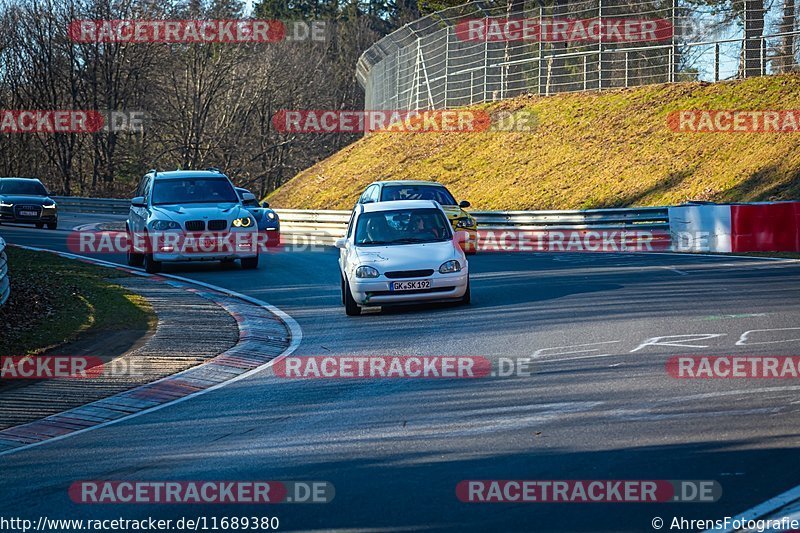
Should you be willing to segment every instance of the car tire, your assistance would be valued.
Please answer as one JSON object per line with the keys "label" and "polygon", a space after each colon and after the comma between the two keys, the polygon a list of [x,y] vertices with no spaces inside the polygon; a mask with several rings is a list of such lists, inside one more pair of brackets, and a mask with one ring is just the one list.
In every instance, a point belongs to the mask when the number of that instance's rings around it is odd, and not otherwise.
{"label": "car tire", "polygon": [[57,222],[48,222],[47,224],[47,228],[50,230],[56,230],[58,225]]}
{"label": "car tire", "polygon": [[144,268],[146,272],[151,274],[155,274],[161,271],[162,263],[153,259],[153,254],[151,253],[144,254],[143,262]]}
{"label": "car tire", "polygon": [[462,305],[470,305],[471,301],[471,292],[469,278],[468,280],[466,290],[464,296],[460,299],[459,303]]}
{"label": "car tire", "polygon": [[39,229],[43,229],[45,225],[44,223],[35,223],[36,228]]}
{"label": "car tire", "polygon": [[241,261],[241,265],[243,269],[258,269],[259,258],[258,254],[256,257],[250,258],[243,258],[239,261]]}
{"label": "car tire", "polygon": [[344,301],[345,311],[347,316],[359,316],[361,313],[361,309],[355,301],[350,290],[349,284],[345,280],[344,293]]}
{"label": "car tire", "polygon": [[141,267],[144,261],[144,257],[143,254],[139,254],[134,252],[130,246],[127,252],[127,262],[128,266],[137,267]]}
{"label": "car tire", "polygon": [[130,233],[130,229],[126,223],[127,250],[126,255],[126,261],[128,266],[137,267],[142,267],[144,260],[144,255],[142,254],[136,253],[133,247],[133,239]]}

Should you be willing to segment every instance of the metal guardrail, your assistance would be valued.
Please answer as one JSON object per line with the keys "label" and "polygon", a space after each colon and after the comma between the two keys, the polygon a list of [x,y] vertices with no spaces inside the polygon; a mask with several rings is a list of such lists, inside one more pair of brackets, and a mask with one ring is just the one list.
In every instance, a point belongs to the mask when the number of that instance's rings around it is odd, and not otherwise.
{"label": "metal guardrail", "polygon": [[8,262],[7,255],[5,251],[6,245],[4,239],[0,237],[0,306],[2,306],[8,299],[10,295],[10,281],[8,275]]}
{"label": "metal guardrail", "polygon": [[[628,229],[669,231],[669,216],[667,207],[643,207],[641,208],[624,208],[562,211],[556,210],[530,211],[475,211],[470,213],[477,221],[480,230],[623,230]],[[344,236],[351,211],[340,211],[280,210],[275,210],[281,220],[281,231],[286,241],[293,242],[307,242],[310,236],[316,244],[331,244],[337,239]]]}
{"label": "metal guardrail", "polygon": [[[469,213],[478,221],[479,229],[490,230],[516,229],[521,230],[612,230],[616,229],[661,230],[669,231],[669,216],[667,207],[642,207],[638,208],[623,208],[579,210],[503,211],[474,211]],[[347,210],[314,210],[276,209],[281,221],[281,232],[286,242],[332,245],[335,240],[344,236],[351,212]],[[61,211],[83,213],[128,214],[130,200],[69,197],[53,197]]]}
{"label": "metal guardrail", "polygon": [[130,199],[96,198],[71,197],[59,196],[53,196],[51,197],[57,204],[61,212],[88,213],[107,214],[128,215],[130,207]]}

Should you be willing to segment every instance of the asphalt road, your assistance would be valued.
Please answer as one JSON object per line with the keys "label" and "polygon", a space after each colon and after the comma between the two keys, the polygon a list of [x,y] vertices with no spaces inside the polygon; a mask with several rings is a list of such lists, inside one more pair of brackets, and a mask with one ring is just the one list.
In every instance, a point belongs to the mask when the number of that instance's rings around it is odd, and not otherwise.
{"label": "asphalt road", "polygon": [[[795,380],[676,380],[667,374],[664,363],[672,355],[800,355],[800,263],[698,256],[611,254],[482,254],[471,259],[473,305],[465,307],[410,308],[346,318],[340,304],[335,250],[276,252],[263,258],[258,272],[213,264],[170,266],[165,271],[226,287],[276,305],[296,319],[303,329],[303,341],[295,355],[475,355],[490,358],[534,356],[534,375],[509,378],[454,380],[286,380],[266,371],[187,402],[105,428],[0,458],[0,517],[105,518],[278,515],[282,529],[541,531],[650,531],[653,517],[710,519],[738,513],[800,483],[800,384]],[[79,505],[71,502],[66,490],[74,480],[327,480],[336,486],[336,498],[329,504],[254,506]],[[717,503],[467,504],[456,500],[455,484],[466,479],[717,479],[724,493]],[[66,233],[3,225],[0,234],[9,242],[65,250]]]}

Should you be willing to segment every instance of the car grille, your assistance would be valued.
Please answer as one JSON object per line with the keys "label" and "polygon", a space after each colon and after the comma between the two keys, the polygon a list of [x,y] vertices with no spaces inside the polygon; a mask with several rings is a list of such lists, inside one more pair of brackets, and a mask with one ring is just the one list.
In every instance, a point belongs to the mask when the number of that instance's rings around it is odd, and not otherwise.
{"label": "car grille", "polygon": [[430,276],[434,273],[434,269],[428,269],[424,270],[416,270],[398,271],[394,271],[386,272],[385,275],[386,277],[391,279],[406,278],[410,278],[425,277]]}
{"label": "car grille", "polygon": [[[15,205],[15,215],[20,218],[40,218],[41,214],[42,207],[35,205]],[[20,211],[29,211],[37,213],[35,216],[27,216],[29,215],[24,216],[20,215]]]}
{"label": "car grille", "polygon": [[186,221],[185,226],[187,231],[201,231],[205,230],[205,222],[201,220],[189,220],[191,221]]}
{"label": "car grille", "polygon": [[366,293],[369,297],[373,296],[400,295],[401,294],[421,294],[426,293],[447,292],[452,291],[456,287],[449,286],[447,287],[437,287],[424,289],[420,289],[400,291],[369,291]]}
{"label": "car grille", "polygon": [[208,222],[208,229],[214,231],[225,230],[227,227],[227,220],[212,220]]}

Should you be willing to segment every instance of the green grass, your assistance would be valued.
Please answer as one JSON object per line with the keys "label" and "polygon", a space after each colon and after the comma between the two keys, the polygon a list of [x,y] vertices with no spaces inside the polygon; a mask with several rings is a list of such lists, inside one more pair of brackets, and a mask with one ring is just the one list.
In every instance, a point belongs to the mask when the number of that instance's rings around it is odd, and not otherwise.
{"label": "green grass", "polygon": [[468,199],[475,209],[572,209],[679,204],[690,200],[729,201],[756,201],[800,198],[800,133],[675,133],[667,126],[667,116],[673,111],[686,109],[759,110],[800,108],[800,75],[783,75],[712,84],[698,82],[644,86],[639,88],[545,97],[529,96],[475,107],[489,111],[534,111],[539,123],[533,132],[451,133],[376,133],[362,139],[299,174],[266,198],[275,207],[317,209],[349,209],[369,182],[385,179],[427,179],[445,183],[459,200]]}
{"label": "green grass", "polygon": [[0,356],[19,356],[36,354],[78,338],[81,334],[117,330],[146,331],[155,325],[155,314],[146,299],[114,283],[114,279],[126,277],[126,273],[63,258],[50,253],[32,251],[11,247],[7,249],[12,294],[5,306],[0,309]]}

